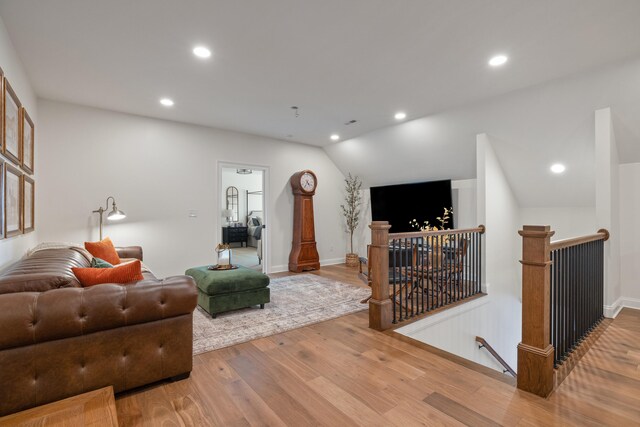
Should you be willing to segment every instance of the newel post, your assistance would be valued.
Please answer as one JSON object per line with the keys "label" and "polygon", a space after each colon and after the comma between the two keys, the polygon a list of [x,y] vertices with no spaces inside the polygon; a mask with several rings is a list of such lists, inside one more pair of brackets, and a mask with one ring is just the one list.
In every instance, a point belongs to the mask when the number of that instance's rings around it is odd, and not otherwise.
{"label": "newel post", "polygon": [[371,243],[369,256],[371,288],[372,288],[372,296],[369,302],[369,327],[381,331],[391,328],[392,318],[392,303],[389,297],[389,247],[388,243],[390,224],[386,221],[373,221],[370,226],[371,232]]}
{"label": "newel post", "polygon": [[525,226],[519,233],[523,239],[522,274],[522,341],[518,346],[518,361],[517,384],[519,389],[544,397],[548,396],[553,390],[554,384],[554,349],[551,343],[550,334],[550,240],[554,233],[549,226]]}

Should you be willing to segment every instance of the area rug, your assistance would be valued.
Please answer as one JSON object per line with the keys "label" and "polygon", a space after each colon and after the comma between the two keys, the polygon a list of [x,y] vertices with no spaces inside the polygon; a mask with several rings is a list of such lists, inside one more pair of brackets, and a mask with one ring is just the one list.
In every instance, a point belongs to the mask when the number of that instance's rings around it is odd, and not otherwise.
{"label": "area rug", "polygon": [[214,319],[198,306],[194,314],[194,355],[268,336],[368,309],[368,305],[359,302],[370,295],[370,289],[339,282],[311,274],[304,274],[272,279],[270,284],[271,294],[271,302],[265,305],[265,309],[253,308],[238,310],[220,314]]}

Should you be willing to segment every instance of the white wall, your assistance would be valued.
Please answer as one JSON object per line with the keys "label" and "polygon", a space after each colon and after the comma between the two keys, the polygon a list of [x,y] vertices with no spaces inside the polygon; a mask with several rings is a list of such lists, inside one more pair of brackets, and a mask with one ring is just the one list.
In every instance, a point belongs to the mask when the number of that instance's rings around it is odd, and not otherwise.
{"label": "white wall", "polygon": [[479,350],[474,337],[480,336],[486,339],[514,370],[517,364],[517,345],[521,337],[521,308],[520,295],[519,260],[521,253],[519,232],[520,226],[520,208],[493,148],[492,138],[485,134],[477,135],[477,222],[485,225],[487,230],[483,240],[483,282],[489,295],[479,300],[450,309],[444,312],[401,328],[398,332],[492,368],[500,370],[500,365],[484,350]]}
{"label": "white wall", "polygon": [[[312,169],[318,175],[318,187],[315,198],[316,234],[321,261],[327,262],[344,260],[346,237],[342,230],[339,208],[342,198],[343,176],[322,149],[262,137],[124,114],[44,100],[38,102],[39,109],[41,158],[47,159],[40,164],[40,198],[38,206],[41,241],[83,241],[98,239],[97,215],[91,213],[110,195],[115,196],[119,207],[128,214],[126,220],[106,225],[105,232],[119,245],[143,245],[146,263],[160,276],[182,274],[188,267],[215,262],[214,250],[223,220],[218,213],[218,186],[217,166],[219,161],[268,166],[270,179],[269,193],[270,223],[268,229],[269,237],[270,271],[286,269],[292,236],[293,198],[288,180],[294,172],[304,169]],[[198,217],[189,218],[189,210],[196,210]]]}
{"label": "white wall", "polygon": [[610,107],[595,111],[595,138],[596,160],[595,164],[596,180],[595,192],[596,196],[596,217],[598,229],[605,228],[610,232],[610,239],[605,244],[605,315],[612,316],[615,312],[617,303],[621,296],[620,275],[620,217],[618,212],[619,206],[619,159]]}
{"label": "white wall", "polygon": [[[238,221],[246,225],[246,217],[248,213],[247,198],[247,192],[262,191],[263,179],[263,174],[261,170],[255,170],[250,174],[238,174],[236,168],[225,168],[222,169],[221,180],[220,205],[221,209],[225,209],[227,202],[226,189],[231,186],[238,188],[238,212],[239,214]],[[262,210],[257,207],[261,198],[260,196],[252,195],[249,201],[253,210]],[[223,224],[225,219],[223,217]]]}
{"label": "white wall", "polygon": [[456,180],[452,181],[452,196],[454,220],[455,228],[461,229],[466,228],[473,228],[480,225],[477,214],[477,179],[468,179],[466,180]]}
{"label": "white wall", "polygon": [[595,207],[559,207],[555,208],[521,208],[521,223],[524,225],[550,225],[552,229],[555,233],[551,240],[558,240],[591,234],[597,231],[597,224],[595,211]]}
{"label": "white wall", "polygon": [[477,138],[477,153],[478,175],[477,187],[478,201],[478,220],[488,228],[485,237],[486,248],[484,260],[485,264],[486,282],[495,291],[515,296],[519,296],[519,261],[521,254],[521,242],[518,232],[521,228],[521,214],[519,205],[494,150],[493,138],[486,134],[480,134]]}
{"label": "white wall", "polygon": [[[40,203],[41,182],[37,177],[41,176],[39,172],[40,147],[41,143],[37,106],[35,96],[26,74],[15,50],[12,45],[4,24],[0,18],[0,66],[22,103],[27,109],[35,124],[35,172],[34,176],[36,184],[36,206]],[[40,225],[40,218],[36,212],[35,225],[37,231],[0,241],[0,270],[23,256],[29,248],[35,246]]]}
{"label": "white wall", "polygon": [[640,163],[619,165],[620,201],[619,215],[620,221],[620,249],[621,271],[621,285],[622,305],[640,309]]}

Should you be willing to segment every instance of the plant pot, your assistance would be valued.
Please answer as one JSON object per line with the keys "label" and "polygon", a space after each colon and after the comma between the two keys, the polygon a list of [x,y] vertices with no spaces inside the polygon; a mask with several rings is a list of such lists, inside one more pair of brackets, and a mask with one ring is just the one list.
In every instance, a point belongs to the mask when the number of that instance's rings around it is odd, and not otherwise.
{"label": "plant pot", "polygon": [[345,257],[345,264],[349,267],[357,267],[359,263],[359,259],[358,254],[352,253],[348,253]]}

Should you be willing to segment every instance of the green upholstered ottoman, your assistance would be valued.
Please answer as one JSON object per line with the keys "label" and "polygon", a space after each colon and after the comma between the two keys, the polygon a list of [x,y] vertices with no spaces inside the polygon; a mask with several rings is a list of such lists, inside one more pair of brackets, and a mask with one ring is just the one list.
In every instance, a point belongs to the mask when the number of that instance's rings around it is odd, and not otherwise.
{"label": "green upholstered ottoman", "polygon": [[259,305],[262,310],[265,303],[270,302],[269,276],[251,269],[241,266],[234,270],[208,270],[208,265],[189,269],[184,273],[194,278],[198,289],[198,304],[214,318],[218,313]]}

